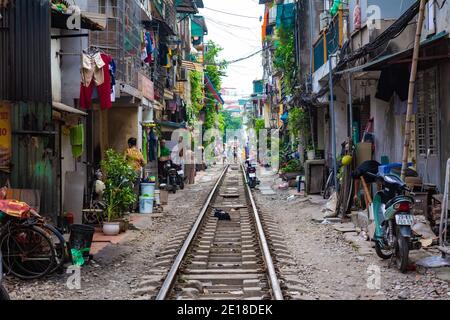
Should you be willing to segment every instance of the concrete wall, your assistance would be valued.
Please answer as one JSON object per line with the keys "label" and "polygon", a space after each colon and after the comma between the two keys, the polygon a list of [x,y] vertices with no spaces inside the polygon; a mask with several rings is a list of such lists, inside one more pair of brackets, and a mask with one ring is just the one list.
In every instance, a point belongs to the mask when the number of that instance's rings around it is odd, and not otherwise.
{"label": "concrete wall", "polygon": [[[300,1],[300,12],[298,17],[300,26],[299,34],[300,40],[300,56],[299,54],[300,62],[300,74],[301,80],[304,80],[310,72],[310,52],[311,44],[315,42],[318,37],[319,33],[320,22],[319,18],[320,14],[323,10],[324,2],[323,0],[307,0],[305,1]],[[311,22],[312,24],[312,40],[311,37]],[[313,8],[311,13],[310,8]]]}
{"label": "concrete wall", "polygon": [[[434,9],[436,16],[436,32],[438,33],[444,31],[450,31],[450,4],[447,0],[441,9],[437,8],[435,3],[435,9]],[[442,3],[442,0],[437,2]]]}
{"label": "concrete wall", "polygon": [[108,130],[108,147],[113,149],[119,152],[125,151],[127,147],[127,142],[129,138],[133,137],[138,138],[139,133],[138,130],[138,115],[139,115],[137,107],[114,107],[107,111]]}
{"label": "concrete wall", "polygon": [[[60,40],[61,44],[61,49],[63,53],[61,60],[61,80],[63,89],[61,97],[61,102],[70,106],[74,106],[74,99],[79,99],[80,89],[80,83],[81,79],[80,75],[81,61],[81,56],[82,50],[87,48],[89,44],[87,37],[77,37],[73,38],[64,38]],[[76,3],[82,11],[88,11],[88,5],[92,5],[98,1],[77,0]],[[82,30],[80,31],[62,31],[62,34],[87,33],[87,30]]]}
{"label": "concrete wall", "polygon": [[375,98],[376,90],[376,86],[374,86],[371,96],[371,115],[374,119],[375,151],[373,159],[381,163],[381,156],[389,156],[390,162],[401,162],[403,150],[402,148],[404,141],[405,115],[394,115],[394,108],[393,104]]}
{"label": "concrete wall", "polygon": [[[62,72],[61,71],[60,64],[61,60],[59,55],[57,55],[61,48],[60,40],[52,39],[51,42],[51,57],[50,55],[51,63],[51,73],[52,91],[52,95],[53,101],[61,102],[61,76]],[[52,35],[58,35],[61,33],[59,29],[52,29]]]}
{"label": "concrete wall", "polygon": [[441,139],[441,173],[442,173],[440,190],[443,190],[445,181],[445,177],[446,163],[448,158],[450,158],[450,92],[449,88],[450,76],[450,62],[439,65],[440,91],[439,97],[440,103],[440,110],[441,114],[440,117]]}

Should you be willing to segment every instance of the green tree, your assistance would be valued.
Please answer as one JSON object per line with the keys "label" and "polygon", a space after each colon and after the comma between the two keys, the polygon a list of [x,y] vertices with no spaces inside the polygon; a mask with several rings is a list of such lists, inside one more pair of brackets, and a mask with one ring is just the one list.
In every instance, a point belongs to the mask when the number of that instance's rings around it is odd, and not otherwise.
{"label": "green tree", "polygon": [[[227,67],[227,63],[223,60],[219,60],[219,56],[223,49],[219,45],[214,42],[210,40],[207,44],[207,51],[204,58],[205,63],[206,67],[205,70],[206,74],[217,91],[220,92],[222,88],[222,78],[225,74],[225,71]],[[207,91],[206,93],[205,110],[205,118],[204,129],[206,130],[214,128],[220,129],[220,124],[217,105],[217,102],[212,93]]]}
{"label": "green tree", "polygon": [[201,72],[195,71],[191,71],[189,75],[190,79],[191,91],[191,105],[189,105],[187,109],[188,117],[188,124],[193,125],[198,117],[203,107],[203,86],[202,82],[203,76]]}
{"label": "green tree", "polygon": [[[224,127],[222,131],[219,127],[219,130],[225,134],[230,131],[237,130],[239,130],[243,128],[243,122],[242,117],[236,117],[232,115],[232,112],[224,110],[220,112],[219,117],[220,127]],[[225,135],[224,142],[226,142],[226,137]]]}
{"label": "green tree", "polygon": [[291,94],[292,90],[295,80],[295,55],[294,57],[295,50],[294,31],[289,28],[281,27],[277,30],[278,44],[275,50],[274,61],[273,63],[276,70],[283,72],[283,81],[285,85],[287,94]]}

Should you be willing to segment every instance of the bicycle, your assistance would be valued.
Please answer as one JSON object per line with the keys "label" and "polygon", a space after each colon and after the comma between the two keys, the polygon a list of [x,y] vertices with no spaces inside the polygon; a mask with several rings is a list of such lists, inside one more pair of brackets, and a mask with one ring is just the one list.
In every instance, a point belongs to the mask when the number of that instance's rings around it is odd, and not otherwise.
{"label": "bicycle", "polygon": [[46,223],[43,218],[31,209],[24,209],[19,214],[15,212],[4,215],[2,221],[2,225],[0,231],[0,249],[3,253],[3,265],[7,274],[11,274],[21,279],[27,280],[40,278],[61,268],[65,261],[66,257],[66,249],[64,237],[57,229]]}
{"label": "bicycle", "polygon": [[2,262],[2,255],[0,250],[0,301],[10,300],[9,294],[8,293],[6,289],[3,285],[2,283],[3,277],[3,272],[2,265],[1,260]]}
{"label": "bicycle", "polygon": [[334,171],[332,170],[330,170],[330,172],[324,186],[322,193],[323,199],[327,200],[328,199],[329,199],[334,192],[335,191],[334,180]]}

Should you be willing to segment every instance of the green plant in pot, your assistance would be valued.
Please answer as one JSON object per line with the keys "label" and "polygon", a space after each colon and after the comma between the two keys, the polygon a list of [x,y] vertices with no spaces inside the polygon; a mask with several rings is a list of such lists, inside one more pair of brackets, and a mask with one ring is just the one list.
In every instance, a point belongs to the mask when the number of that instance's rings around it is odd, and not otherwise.
{"label": "green plant in pot", "polygon": [[103,232],[108,235],[116,235],[120,233],[120,221],[119,221],[128,210],[131,205],[137,200],[133,188],[134,184],[138,177],[136,172],[129,165],[124,156],[111,149],[106,152],[106,158],[101,164],[106,177],[105,186],[106,184],[105,197],[107,206],[106,211],[106,216],[107,220],[103,224]]}
{"label": "green plant in pot", "polygon": [[309,144],[307,148],[307,156],[308,160],[315,160],[315,150],[313,145],[311,144]]}

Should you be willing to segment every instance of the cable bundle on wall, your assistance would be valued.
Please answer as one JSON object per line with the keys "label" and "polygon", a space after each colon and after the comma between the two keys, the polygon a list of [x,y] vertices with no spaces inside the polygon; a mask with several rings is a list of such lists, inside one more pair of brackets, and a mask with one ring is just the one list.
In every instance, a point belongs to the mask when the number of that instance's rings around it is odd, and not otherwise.
{"label": "cable bundle on wall", "polygon": [[[405,29],[413,18],[418,14],[420,6],[420,1],[416,1],[405,13],[381,34],[373,41],[354,51],[355,52],[348,53],[350,45],[350,41],[346,42],[341,49],[340,60],[335,68],[335,72],[344,70],[347,65],[362,58],[386,44],[400,35]],[[301,94],[300,100],[307,105],[318,104],[318,99],[328,93],[330,88],[328,86],[324,86],[317,94],[310,95],[306,94]],[[341,76],[340,74],[334,74],[333,78],[333,82],[336,83],[340,80]]]}

